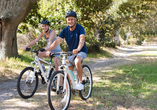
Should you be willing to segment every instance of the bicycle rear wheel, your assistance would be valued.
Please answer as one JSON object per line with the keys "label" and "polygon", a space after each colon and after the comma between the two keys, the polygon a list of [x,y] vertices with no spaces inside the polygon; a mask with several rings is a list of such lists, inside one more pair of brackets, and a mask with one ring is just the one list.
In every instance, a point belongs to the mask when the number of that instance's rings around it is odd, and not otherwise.
{"label": "bicycle rear wheel", "polygon": [[90,69],[87,65],[83,65],[82,67],[83,71],[82,82],[84,86],[84,90],[80,91],[79,92],[80,97],[84,100],[86,100],[91,96],[92,90],[93,81],[92,80],[92,74]]}
{"label": "bicycle rear wheel", "polygon": [[[32,82],[31,81],[34,74],[34,68],[30,67],[25,67],[27,68],[23,69],[18,78],[17,83],[17,90],[20,96],[25,99],[32,97],[36,91],[38,86],[38,76],[36,73]],[[27,81],[25,80],[28,79]]]}
{"label": "bicycle rear wheel", "polygon": [[[70,103],[71,95],[71,91],[70,84],[68,78],[66,80],[66,88],[67,89],[63,90],[64,86],[63,88],[64,82],[64,75],[62,71],[58,71],[54,72],[50,78],[48,85],[47,92],[48,101],[49,105],[52,110],[66,110],[68,107]],[[59,88],[58,92],[57,90],[57,80],[59,80],[60,77],[60,81],[58,81],[60,84],[58,84],[59,85],[60,85]]]}

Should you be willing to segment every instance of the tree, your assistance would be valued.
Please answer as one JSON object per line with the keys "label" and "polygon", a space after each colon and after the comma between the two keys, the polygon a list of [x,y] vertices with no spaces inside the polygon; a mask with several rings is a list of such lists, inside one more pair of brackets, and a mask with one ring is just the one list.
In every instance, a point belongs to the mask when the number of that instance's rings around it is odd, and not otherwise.
{"label": "tree", "polygon": [[0,29],[1,27],[0,36],[0,59],[2,59],[6,57],[11,57],[16,56],[14,57],[18,56],[17,47],[17,40],[16,33],[18,25],[21,23],[31,10],[33,6],[36,2],[38,0],[1,0],[0,3],[0,20],[1,24]]}
{"label": "tree", "polygon": [[[133,32],[132,31],[137,27],[141,26],[139,34],[141,32],[141,28],[144,29],[145,29],[144,25],[143,24],[147,18],[148,18],[148,14],[154,10],[152,6],[152,4],[155,4],[155,0],[137,0],[139,1],[129,0],[126,1],[122,0],[114,0],[114,2],[112,8],[108,10],[108,15],[111,19],[108,20],[110,21],[114,21],[108,25],[111,27],[110,30],[108,29],[112,36],[118,31],[116,30],[121,30],[121,28],[126,28],[126,33],[124,34],[131,33],[135,35],[135,33],[133,33],[139,31],[137,30],[136,30]],[[105,21],[107,20],[106,18]],[[108,28],[103,28],[106,29]],[[103,27],[105,27],[104,25]],[[143,25],[143,28],[142,26]]]}
{"label": "tree", "polygon": [[[130,31],[131,31],[132,35],[132,36],[138,38],[136,39],[141,41],[140,42],[145,39],[143,37],[143,34],[145,34],[149,31],[148,30],[152,33],[153,29],[155,28],[155,23],[156,15],[155,17],[156,11],[155,11],[156,6],[155,6],[157,2],[155,1],[157,0],[140,0],[136,1],[128,0],[128,1],[120,5],[119,10],[117,12],[119,16],[120,17],[115,19],[119,22],[119,28],[126,28],[130,29],[126,31]],[[156,33],[154,32],[153,32],[154,35]],[[127,33],[129,32],[125,32]]]}

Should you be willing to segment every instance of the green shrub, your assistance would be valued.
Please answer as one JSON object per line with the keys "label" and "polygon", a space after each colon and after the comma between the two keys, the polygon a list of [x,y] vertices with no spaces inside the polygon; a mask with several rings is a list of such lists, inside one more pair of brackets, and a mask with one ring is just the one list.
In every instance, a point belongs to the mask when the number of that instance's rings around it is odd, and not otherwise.
{"label": "green shrub", "polygon": [[68,46],[65,40],[62,40],[60,44],[60,46],[62,50],[62,51],[67,52],[68,50]]}
{"label": "green shrub", "polygon": [[107,41],[105,42],[104,43],[105,48],[106,47],[110,47],[115,48],[116,47],[116,43],[113,41]]}
{"label": "green shrub", "polygon": [[94,52],[98,53],[102,50],[100,48],[101,45],[96,39],[94,36],[86,36],[86,46],[87,44],[88,53],[96,53]]}
{"label": "green shrub", "polygon": [[47,44],[47,42],[43,39],[41,40],[39,40],[36,44],[31,46],[32,49],[35,50],[41,49],[45,47]]}
{"label": "green shrub", "polygon": [[142,45],[142,41],[140,40],[139,39],[136,43],[136,45]]}

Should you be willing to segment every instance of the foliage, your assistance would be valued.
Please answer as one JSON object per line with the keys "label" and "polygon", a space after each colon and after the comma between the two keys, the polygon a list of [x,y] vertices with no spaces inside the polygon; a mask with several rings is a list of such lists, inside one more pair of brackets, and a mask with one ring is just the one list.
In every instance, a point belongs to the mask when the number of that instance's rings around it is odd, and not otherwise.
{"label": "foliage", "polygon": [[103,39],[105,40],[100,43],[104,46],[107,47],[115,48],[116,47],[116,43],[113,41],[112,37],[106,37]]}
{"label": "foliage", "polygon": [[65,40],[62,40],[60,44],[60,46],[62,50],[62,51],[67,52],[68,50],[68,46]]}
{"label": "foliage", "polygon": [[[115,20],[116,20],[120,21],[118,23],[117,21],[119,28],[127,29],[128,27],[128,31],[131,31],[134,37],[138,39],[140,39],[140,37],[143,37],[143,33],[147,33],[149,30],[149,33],[151,33],[153,32],[153,28],[157,26],[152,26],[151,23],[154,24],[156,16],[155,17],[156,10],[155,12],[156,8],[155,4],[156,5],[157,5],[155,1],[156,0],[142,0],[136,1],[128,0],[128,1],[120,5],[118,12],[117,10],[118,16]],[[137,34],[141,33],[140,34],[140,35]]]}
{"label": "foliage", "polygon": [[45,47],[47,43],[45,40],[46,39],[42,39],[40,40],[36,43],[36,44],[31,46],[32,49],[37,50],[41,49]]}
{"label": "foliage", "polygon": [[80,13],[81,17],[80,15],[79,21],[80,20],[82,25],[85,27],[87,27],[90,31],[90,29],[95,27],[98,23],[101,18],[101,16],[99,15],[105,14],[107,9],[109,9],[112,2],[112,0],[75,0],[76,7],[79,9]]}
{"label": "foliage", "polygon": [[[95,43],[100,47],[100,44],[105,44],[105,46],[110,46],[115,47],[113,46],[117,44],[115,43],[114,43],[112,38],[116,35],[116,30],[118,30],[119,29],[123,39],[125,40],[127,31],[131,31],[133,35],[133,37],[142,40],[140,39],[141,35],[145,35],[150,33],[152,34],[156,34],[156,26],[149,25],[152,24],[156,23],[155,18],[151,18],[151,22],[149,22],[150,16],[152,16],[156,17],[155,11],[154,10],[156,6],[155,0],[140,0],[136,1],[128,0],[76,0],[40,0],[35,6],[32,10],[31,12],[21,24],[20,24],[18,33],[19,32],[25,32],[22,30],[29,30],[29,28],[33,27],[37,28],[39,23],[43,18],[47,18],[51,23],[50,27],[51,29],[55,29],[57,34],[58,35],[63,28],[67,26],[67,24],[65,18],[65,13],[70,10],[75,10],[78,16],[78,23],[85,27],[86,34],[90,37],[86,39],[88,47],[90,43],[89,52],[91,47],[92,49],[91,43],[87,40],[92,38],[91,36],[95,36],[96,34],[96,30],[98,30],[99,38],[99,43]],[[62,41],[61,46],[65,52],[66,49],[67,51],[67,46]],[[93,47],[97,48],[96,46]]]}
{"label": "foliage", "polygon": [[121,28],[119,34],[120,36],[121,34],[121,36],[125,41],[126,39],[126,33],[123,28]]}
{"label": "foliage", "polygon": [[24,33],[29,32],[29,27],[37,28],[38,27],[38,23],[40,22],[42,17],[40,13],[38,13],[39,7],[38,3],[36,2],[31,10],[31,11],[28,15],[18,27],[18,32],[20,33]]}
{"label": "foliage", "polygon": [[100,46],[101,46],[99,42],[98,42],[94,36],[86,36],[86,46],[87,44],[88,53],[99,53],[101,51]]}

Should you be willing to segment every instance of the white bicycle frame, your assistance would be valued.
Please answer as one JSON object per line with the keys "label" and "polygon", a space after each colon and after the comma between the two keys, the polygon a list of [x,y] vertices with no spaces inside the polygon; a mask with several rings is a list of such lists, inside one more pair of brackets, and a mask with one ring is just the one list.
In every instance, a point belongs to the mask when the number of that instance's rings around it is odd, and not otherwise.
{"label": "white bicycle frame", "polygon": [[[68,67],[65,62],[66,60],[66,54],[61,54],[63,53],[59,54],[63,56],[62,63],[62,64],[63,65],[59,66],[59,70],[62,70],[63,70],[64,74],[64,79],[63,92],[65,91],[66,87],[67,75],[68,75],[73,86],[73,87],[77,86],[75,85],[78,84],[78,75],[76,75],[76,84],[74,78],[72,76]],[[59,90],[60,80],[60,76],[56,76],[58,77],[57,80],[57,89],[56,87],[57,91]],[[63,68],[64,69],[62,69],[62,68]]]}
{"label": "white bicycle frame", "polygon": [[[32,77],[31,82],[32,83],[35,76],[36,68],[38,64],[41,71],[41,74],[46,82],[47,84],[48,82],[48,78],[50,73],[49,72],[51,68],[51,62],[49,62],[49,63],[40,58],[36,55],[35,58],[36,59],[32,62],[31,63],[31,67],[34,67],[32,65],[35,64],[34,68],[34,72]],[[40,62],[41,61],[46,64],[49,65],[48,70],[46,76]],[[26,83],[28,81],[30,73],[30,70],[27,76]]]}

